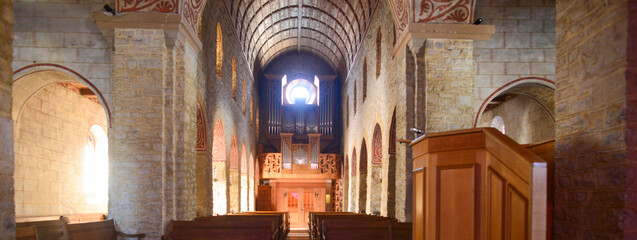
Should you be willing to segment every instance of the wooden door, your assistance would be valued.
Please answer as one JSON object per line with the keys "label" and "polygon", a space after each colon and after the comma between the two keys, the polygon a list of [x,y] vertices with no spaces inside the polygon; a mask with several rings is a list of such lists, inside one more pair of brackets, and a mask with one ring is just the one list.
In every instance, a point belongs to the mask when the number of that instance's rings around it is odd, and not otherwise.
{"label": "wooden door", "polygon": [[290,223],[291,227],[298,228],[303,227],[303,215],[302,211],[303,203],[303,188],[289,188],[287,192],[286,205],[287,203],[287,210],[289,213],[290,219]]}
{"label": "wooden door", "polygon": [[257,209],[259,211],[269,211],[272,209],[271,206],[271,186],[267,185],[258,185]]}

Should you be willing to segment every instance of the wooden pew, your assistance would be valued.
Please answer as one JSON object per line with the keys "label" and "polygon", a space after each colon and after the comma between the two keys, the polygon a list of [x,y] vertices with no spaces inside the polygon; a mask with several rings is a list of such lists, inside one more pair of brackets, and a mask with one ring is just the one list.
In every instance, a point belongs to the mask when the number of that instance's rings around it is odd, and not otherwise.
{"label": "wooden pew", "polygon": [[251,221],[229,220],[224,221],[208,220],[182,221],[171,221],[169,225],[169,231],[166,235],[162,236],[162,240],[235,240],[239,239],[244,240],[271,240],[274,234],[271,229],[270,225],[271,221],[263,219],[256,219]]}
{"label": "wooden pew", "polygon": [[[275,240],[285,239],[288,236],[284,236],[283,221],[283,217],[281,214],[273,215],[236,215],[229,215],[206,217],[200,217],[195,219],[195,221],[206,221],[211,223],[215,223],[219,225],[226,225],[229,227],[237,226],[240,227],[248,225],[254,222],[260,222],[259,226],[267,226],[272,234],[270,239]],[[227,224],[232,223],[231,226]]]}
{"label": "wooden pew", "polygon": [[288,234],[289,234],[290,228],[289,214],[288,212],[266,211],[255,211],[251,212],[246,212],[234,214],[231,215],[259,215],[276,216],[280,216],[282,222],[278,223],[281,225],[279,229],[281,239],[286,239]]}
{"label": "wooden pew", "polygon": [[389,221],[384,222],[380,221],[367,220],[365,221],[353,221],[347,222],[329,221],[324,223],[322,235],[321,239],[330,240],[344,240],[355,239],[378,240],[409,240],[412,238],[411,231],[411,227],[412,223],[400,223]]}
{"label": "wooden pew", "polygon": [[344,226],[350,226],[357,225],[354,223],[361,222],[384,222],[391,221],[396,222],[396,220],[392,218],[361,214],[353,214],[349,215],[345,214],[339,214],[337,215],[315,215],[314,226],[314,239],[320,239],[323,232],[324,223],[329,222],[338,222]]}
{"label": "wooden pew", "polygon": [[[34,226],[36,227],[38,236],[40,240],[54,240],[67,239],[63,229],[64,227],[64,221],[58,218],[59,219],[53,220],[36,221],[24,222],[17,222],[16,225],[17,228],[22,228]],[[22,218],[21,221],[26,219]]]}
{"label": "wooden pew", "polygon": [[37,227],[35,226],[32,226],[28,227],[20,227],[16,228],[15,239],[18,240],[39,240],[39,238],[37,232]]}
{"label": "wooden pew", "polygon": [[98,221],[94,222],[82,223],[73,223],[75,224],[64,223],[64,231],[67,236],[69,240],[116,240],[120,237],[124,237],[142,239],[147,235],[145,234],[126,234],[115,230],[114,222],[111,218],[110,220]]}
{"label": "wooden pew", "polygon": [[317,239],[318,237],[318,224],[314,224],[317,222],[317,216],[328,215],[360,215],[360,214],[349,212],[309,212],[308,215],[308,231],[311,239]]}
{"label": "wooden pew", "polygon": [[67,223],[81,223],[88,222],[103,221],[107,219],[106,214],[100,213],[93,213],[91,214],[81,214],[69,215],[61,216],[60,218],[64,220]]}

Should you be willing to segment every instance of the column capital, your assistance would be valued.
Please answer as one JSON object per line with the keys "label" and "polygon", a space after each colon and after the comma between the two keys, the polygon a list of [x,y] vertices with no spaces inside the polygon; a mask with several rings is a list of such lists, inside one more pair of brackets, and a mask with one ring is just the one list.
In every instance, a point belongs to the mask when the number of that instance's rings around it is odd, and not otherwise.
{"label": "column capital", "polygon": [[122,29],[126,28],[133,29],[163,29],[166,37],[166,47],[170,49],[174,46],[177,39],[185,39],[197,53],[202,50],[202,44],[198,34],[199,28],[199,19],[195,26],[186,20],[185,14],[165,13],[161,12],[139,11],[135,12],[129,12],[119,13],[114,16],[109,13],[99,12],[94,12],[93,15],[97,26],[105,37],[109,45],[113,47],[113,29]]}
{"label": "column capital", "polygon": [[[480,25],[457,23],[411,23],[406,31],[401,35],[396,44],[393,51],[393,55],[396,56],[402,48],[406,46],[410,41],[414,41],[422,43],[424,39],[447,39],[470,40],[488,41],[495,32],[495,25]],[[417,41],[419,39],[422,41]]]}

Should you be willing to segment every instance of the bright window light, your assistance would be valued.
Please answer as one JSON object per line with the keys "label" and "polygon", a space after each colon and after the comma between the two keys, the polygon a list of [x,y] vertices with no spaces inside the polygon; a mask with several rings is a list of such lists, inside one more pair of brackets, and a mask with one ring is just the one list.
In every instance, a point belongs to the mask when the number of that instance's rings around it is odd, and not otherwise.
{"label": "bright window light", "polygon": [[302,98],[306,99],[306,102],[309,101],[310,96],[309,91],[305,88],[301,86],[297,86],[292,90],[291,94],[293,98],[293,99],[297,99]]}

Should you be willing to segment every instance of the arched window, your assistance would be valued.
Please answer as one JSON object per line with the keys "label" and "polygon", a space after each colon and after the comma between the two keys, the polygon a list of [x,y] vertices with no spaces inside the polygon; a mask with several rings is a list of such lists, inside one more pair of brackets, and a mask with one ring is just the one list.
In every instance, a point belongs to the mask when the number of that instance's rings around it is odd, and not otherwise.
{"label": "arched window", "polygon": [[249,110],[250,117],[250,125],[253,125],[254,117],[254,111],[253,98],[250,98],[250,112]]}
{"label": "arched window", "polygon": [[223,36],[221,27],[219,23],[217,25],[217,36],[216,55],[216,70],[217,74],[221,79],[222,75],[223,53],[222,40],[222,36]]}
{"label": "arched window", "polygon": [[376,41],[376,78],[378,78],[379,77],[381,72],[382,52],[382,37],[381,26],[379,26],[378,29]]}
{"label": "arched window", "polygon": [[365,102],[367,94],[367,64],[366,57],[364,58],[363,67],[363,84],[362,88],[363,94],[363,102]]}
{"label": "arched window", "polygon": [[495,128],[501,132],[501,133],[506,134],[505,123],[504,125],[503,119],[499,116],[495,116],[492,120],[490,126],[491,127]]}
{"label": "arched window", "polygon": [[354,80],[354,86],[353,93],[354,97],[353,101],[354,117],[356,113],[357,103],[357,80]]}
{"label": "arched window", "polygon": [[246,101],[247,97],[246,92],[246,81],[244,77],[243,82],[243,92],[242,90],[243,94],[242,96],[243,104],[243,113],[245,117],[246,109]]}
{"label": "arched window", "polygon": [[363,139],[361,146],[360,158],[359,161],[360,167],[359,172],[362,173],[367,173],[367,160],[368,162],[367,153],[367,148],[365,139]]}
{"label": "arched window", "polygon": [[90,129],[87,138],[87,142],[85,146],[84,163],[84,192],[86,195],[86,202],[90,204],[104,204],[108,202],[108,139],[106,133],[102,127],[98,125],[93,125]]}
{"label": "arched window", "polygon": [[236,99],[236,64],[234,56],[232,59],[232,96],[235,101]]}

